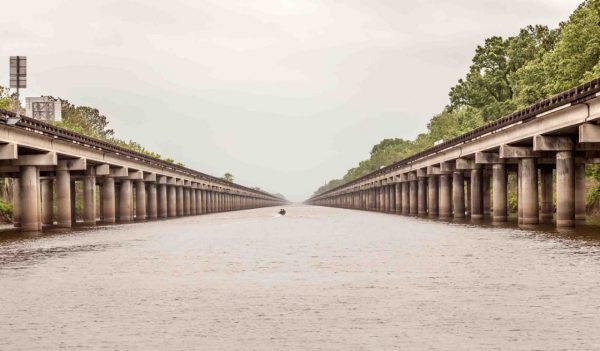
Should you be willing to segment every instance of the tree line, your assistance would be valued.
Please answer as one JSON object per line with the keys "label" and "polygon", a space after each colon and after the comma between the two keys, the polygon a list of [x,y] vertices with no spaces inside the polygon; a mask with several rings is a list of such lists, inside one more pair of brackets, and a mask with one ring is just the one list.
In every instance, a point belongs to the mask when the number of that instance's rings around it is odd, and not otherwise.
{"label": "tree line", "polygon": [[[396,138],[383,140],[371,148],[370,157],[347,171],[343,178],[331,180],[317,190],[316,195],[362,176],[433,146],[436,141],[448,140],[550,96],[600,76],[600,0],[587,0],[580,4],[568,19],[556,28],[540,25],[530,25],[523,28],[515,35],[507,38],[493,35],[476,48],[469,70],[449,91],[449,101],[442,111],[432,117],[427,125],[427,131],[410,140]],[[589,203],[597,202],[600,197],[600,170],[592,166],[587,170],[593,190],[588,191]]]}

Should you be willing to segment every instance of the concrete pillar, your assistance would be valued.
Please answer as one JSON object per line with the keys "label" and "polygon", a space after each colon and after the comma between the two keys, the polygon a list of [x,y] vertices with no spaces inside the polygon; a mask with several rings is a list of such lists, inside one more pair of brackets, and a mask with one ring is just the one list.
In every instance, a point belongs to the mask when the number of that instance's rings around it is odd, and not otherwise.
{"label": "concrete pillar", "polygon": [[523,194],[522,187],[522,178],[523,180],[522,171],[523,168],[520,161],[518,162],[517,175],[517,183],[518,181],[517,188],[517,205],[518,209],[517,210],[518,224],[522,224],[523,220],[523,209],[522,198]]}
{"label": "concrete pillar", "polygon": [[57,206],[57,226],[65,228],[70,228],[72,225],[72,210],[71,206],[72,202],[71,195],[71,182],[70,175],[69,171],[65,170],[56,170],[56,184]]}
{"label": "concrete pillar", "polygon": [[173,185],[168,185],[167,192],[168,190],[167,199],[167,214],[169,218],[171,217],[175,217],[177,216],[176,191],[176,187]]}
{"label": "concrete pillar", "polygon": [[[200,213],[203,214],[207,213],[207,201],[206,203],[207,197],[207,193],[205,190],[201,190],[200,193]],[[243,204],[242,205],[243,207]]]}
{"label": "concrete pillar", "polygon": [[102,197],[103,221],[106,223],[115,223],[116,219],[115,210],[116,203],[115,194],[115,187],[114,178],[110,177],[105,177],[103,182],[102,191]]}
{"label": "concrete pillar", "polygon": [[83,216],[84,224],[89,225],[96,225],[96,182],[95,167],[88,167],[84,178],[83,185],[84,204],[83,209],[84,213]]}
{"label": "concrete pillar", "polygon": [[522,168],[521,172],[523,179],[521,183],[523,194],[522,198],[523,212],[522,224],[539,224],[539,215],[537,167],[537,163],[535,158],[524,158],[520,160]]}
{"label": "concrete pillar", "polygon": [[41,204],[39,176],[39,171],[37,166],[20,166],[20,217],[21,229],[23,231],[40,231],[42,227],[41,218]]}
{"label": "concrete pillar", "polygon": [[483,188],[482,169],[472,169],[471,172],[471,219],[483,219]]}
{"label": "concrete pillar", "polygon": [[400,213],[402,213],[402,184],[400,183],[395,183],[395,212],[399,214]]}
{"label": "concrete pillar", "polygon": [[540,208],[540,221],[546,223],[551,222],[553,218],[554,207],[553,204],[553,171],[552,167],[548,166],[543,166],[540,170],[540,197],[541,201]]}
{"label": "concrete pillar", "polygon": [[136,202],[135,206],[136,210],[136,220],[141,221],[146,220],[147,214],[147,202],[146,185],[143,180],[137,180],[136,183]]}
{"label": "concrete pillar", "polygon": [[558,151],[556,154],[556,195],[557,199],[556,220],[557,227],[570,227],[575,225],[575,198],[576,194],[575,187],[575,174],[574,153],[571,151]]}
{"label": "concrete pillar", "polygon": [[395,184],[392,184],[388,186],[388,188],[390,196],[390,212],[396,212],[396,205],[397,207],[395,192],[396,192],[396,188]]}
{"label": "concrete pillar", "polygon": [[21,207],[20,184],[20,179],[18,178],[13,178],[13,224],[16,228],[21,226],[20,220],[21,222]]}
{"label": "concrete pillar", "polygon": [[407,215],[411,214],[410,213],[410,182],[406,181],[400,184],[402,184],[402,214]]}
{"label": "concrete pillar", "polygon": [[466,215],[470,216],[471,214],[471,186],[470,171],[469,173],[469,177],[465,179],[466,196],[465,199],[466,201],[465,205],[465,209]]}
{"label": "concrete pillar", "polygon": [[385,199],[385,206],[384,211],[387,212],[391,212],[392,210],[392,198],[390,195],[390,187],[391,186],[387,185],[382,188],[385,194],[384,193]]}
{"label": "concrete pillar", "polygon": [[158,203],[158,218],[167,218],[168,216],[168,196],[169,198],[168,191],[168,186],[165,184],[159,184],[158,187],[157,199]]}
{"label": "concrete pillar", "polygon": [[[205,209],[204,213],[211,213],[212,211],[212,191],[208,190],[206,190],[206,196],[204,197],[206,201],[206,203],[204,207]],[[245,199],[245,206],[247,206],[247,199]]]}
{"label": "concrete pillar", "polygon": [[586,218],[586,198],[585,175],[585,164],[581,163],[577,163],[574,167],[575,167],[575,220],[580,221],[584,221]]}
{"label": "concrete pillar", "polygon": [[184,205],[183,186],[177,186],[176,189],[176,214],[178,217],[184,215]]}
{"label": "concrete pillar", "polygon": [[385,196],[382,185],[379,185],[378,189],[378,197],[379,201],[378,206],[378,211],[383,212],[385,211]]}
{"label": "concrete pillar", "polygon": [[421,177],[419,178],[418,179],[418,190],[417,188],[418,196],[418,204],[417,208],[419,217],[420,216],[427,216],[427,178]]}
{"label": "concrete pillar", "polygon": [[194,216],[197,215],[197,206],[196,193],[197,195],[196,189],[192,188],[190,188],[189,190],[189,194],[190,200],[189,198],[190,206],[190,215]]}
{"label": "concrete pillar", "polygon": [[491,179],[490,175],[487,170],[483,170],[482,177],[482,199],[483,213],[484,217],[489,217],[491,214],[491,190],[490,183]]}
{"label": "concrete pillar", "polygon": [[452,216],[451,204],[452,200],[451,186],[450,175],[448,174],[441,174],[439,177],[440,182],[439,183],[439,217],[446,219]]}
{"label": "concrete pillar", "polygon": [[493,212],[492,216],[493,222],[503,222],[507,221],[507,173],[505,164],[493,164]]}
{"label": "concrete pillar", "polygon": [[71,180],[70,184],[71,190],[70,194],[71,196],[71,222],[76,225],[77,219],[76,196],[76,182],[75,180]]}
{"label": "concrete pillar", "polygon": [[[221,212],[221,193],[217,191],[218,192],[213,192],[214,211],[214,212],[218,213]],[[251,205],[254,206],[254,203]]]}
{"label": "concrete pillar", "polygon": [[439,194],[438,175],[431,175],[428,179],[428,216],[434,218],[439,216]]}
{"label": "concrete pillar", "polygon": [[158,204],[157,187],[156,182],[151,181],[147,185],[147,220],[156,220],[158,217]]}
{"label": "concrete pillar", "polygon": [[103,191],[103,187],[102,182],[100,182],[97,184],[98,190],[98,204],[97,202],[98,207],[97,212],[98,210],[98,218],[100,222],[103,222],[104,220],[103,199],[103,195],[102,197]]}
{"label": "concrete pillar", "polygon": [[132,210],[133,212],[132,203],[132,181],[127,179],[123,179],[120,183],[119,204],[119,221],[125,223],[132,221]]}
{"label": "concrete pillar", "polygon": [[454,218],[460,219],[465,217],[465,209],[464,178],[464,174],[462,170],[458,170],[453,172],[452,176],[452,180],[453,184],[452,189],[453,214]]}
{"label": "concrete pillar", "polygon": [[41,192],[42,214],[42,225],[53,225],[53,181],[50,179],[42,179],[41,182]]}
{"label": "concrete pillar", "polygon": [[190,188],[184,186],[183,191],[183,215],[186,216],[190,216],[191,212],[191,199]]}
{"label": "concrete pillar", "polygon": [[410,216],[414,216],[418,215],[418,187],[417,180],[414,179],[409,182],[410,184],[409,188],[410,190]]}

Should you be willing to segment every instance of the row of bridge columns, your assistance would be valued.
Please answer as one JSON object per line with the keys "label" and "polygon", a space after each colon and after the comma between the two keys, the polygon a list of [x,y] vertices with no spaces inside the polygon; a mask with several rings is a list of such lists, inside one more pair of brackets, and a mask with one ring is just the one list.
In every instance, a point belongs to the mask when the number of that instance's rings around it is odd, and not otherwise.
{"label": "row of bridge columns", "polygon": [[517,179],[517,219],[519,224],[530,225],[555,221],[557,226],[564,227],[574,226],[577,221],[585,220],[585,162],[597,162],[598,158],[586,158],[585,153],[577,152],[571,139],[567,137],[554,137],[536,136],[533,147],[501,146],[499,152],[479,152],[471,159],[463,158],[399,175],[385,178],[341,193],[310,201],[315,204],[320,205],[447,219],[468,217],[474,221],[489,217],[495,222],[506,222],[508,217],[508,174],[513,173]]}
{"label": "row of bridge columns", "polygon": [[82,190],[83,206],[81,213],[85,225],[93,225],[100,221],[106,224],[172,218],[277,205],[279,201],[241,193],[234,193],[216,186],[209,186],[164,176],[147,175],[142,172],[113,172],[107,165],[103,165],[102,177],[97,175],[98,166],[89,166],[82,172],[74,172],[60,162],[54,171],[40,172],[40,167],[33,165],[20,166],[17,176],[14,180],[14,225],[25,231],[40,231],[44,225],[53,225],[59,227],[71,227],[76,221],[76,193]]}

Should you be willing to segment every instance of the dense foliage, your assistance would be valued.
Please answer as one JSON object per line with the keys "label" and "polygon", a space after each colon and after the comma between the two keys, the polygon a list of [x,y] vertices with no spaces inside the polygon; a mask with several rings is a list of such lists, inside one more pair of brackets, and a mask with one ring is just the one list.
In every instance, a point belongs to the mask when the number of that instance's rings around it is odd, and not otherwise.
{"label": "dense foliage", "polygon": [[[369,159],[360,162],[358,166],[348,170],[342,179],[333,179],[315,192],[320,193],[357,178],[430,147],[437,141],[450,139],[530,104],[600,76],[600,0],[587,0],[580,5],[569,18],[555,29],[540,25],[528,26],[522,29],[514,36],[507,38],[496,36],[486,39],[483,44],[477,47],[469,71],[449,92],[449,103],[440,113],[432,117],[427,126],[427,132],[418,135],[414,140],[394,139],[385,139],[372,148]],[[600,175],[598,171],[590,174]]]}

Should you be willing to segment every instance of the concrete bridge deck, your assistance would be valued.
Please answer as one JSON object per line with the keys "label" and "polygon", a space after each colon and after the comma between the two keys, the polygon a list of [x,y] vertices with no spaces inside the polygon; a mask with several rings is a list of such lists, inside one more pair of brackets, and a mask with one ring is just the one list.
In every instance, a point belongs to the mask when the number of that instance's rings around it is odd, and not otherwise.
{"label": "concrete bridge deck", "polygon": [[[0,110],[0,177],[14,178],[14,213],[15,225],[26,231],[39,231],[45,225],[55,225],[61,227],[71,227],[75,220],[76,189],[83,189],[83,219],[86,224],[93,225],[99,220],[105,223],[126,222],[202,214],[278,205],[286,201],[262,191],[238,185],[185,167],[177,165],[54,126],[44,122],[25,117],[14,126],[6,125],[7,118],[14,115],[11,111]],[[81,181],[82,187],[75,186]]]}
{"label": "concrete bridge deck", "polygon": [[[555,219],[557,226],[574,226],[577,220],[585,219],[585,164],[600,164],[600,79],[596,79],[537,103],[477,129],[311,198],[306,202],[311,204],[444,218],[461,218],[468,216],[474,221],[490,215],[495,222],[507,221],[507,196],[508,172],[515,173],[518,179],[518,222],[524,224],[534,224]],[[553,203],[556,194],[556,217]]]}

